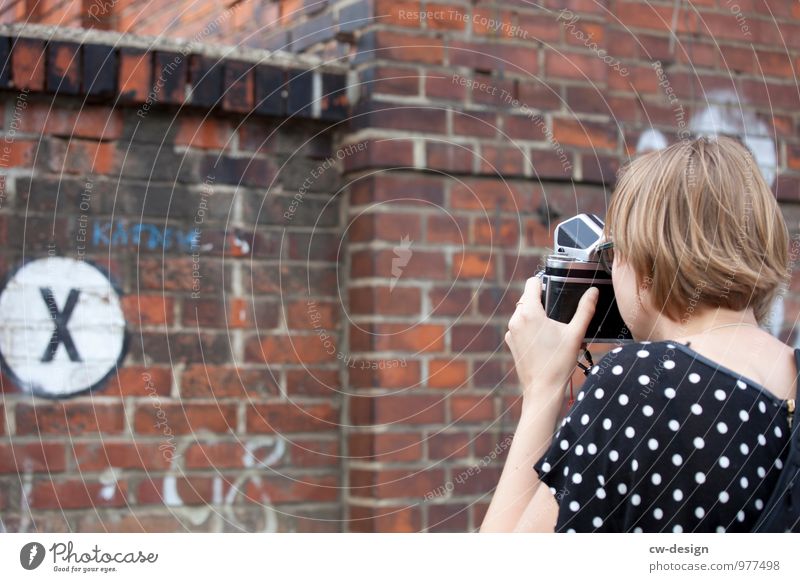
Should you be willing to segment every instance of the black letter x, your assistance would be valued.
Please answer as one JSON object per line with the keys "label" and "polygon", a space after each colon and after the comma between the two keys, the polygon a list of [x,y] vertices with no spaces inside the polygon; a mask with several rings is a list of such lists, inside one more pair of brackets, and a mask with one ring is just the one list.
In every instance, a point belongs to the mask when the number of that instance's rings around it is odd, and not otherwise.
{"label": "black letter x", "polygon": [[66,302],[64,306],[63,311],[59,312],[55,302],[52,290],[49,288],[40,288],[41,294],[46,304],[51,317],[55,324],[55,328],[41,361],[46,362],[52,361],[59,345],[63,342],[66,350],[71,361],[76,362],[82,361],[77,351],[70,334],[67,328],[67,324],[77,302],[80,292],[78,289],[71,289]]}

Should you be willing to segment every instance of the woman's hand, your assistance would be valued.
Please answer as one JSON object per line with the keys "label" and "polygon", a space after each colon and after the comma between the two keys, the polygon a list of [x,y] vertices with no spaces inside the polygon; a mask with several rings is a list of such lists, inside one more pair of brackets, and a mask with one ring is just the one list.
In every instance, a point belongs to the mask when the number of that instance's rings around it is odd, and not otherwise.
{"label": "woman's hand", "polygon": [[516,309],[509,322],[505,338],[514,358],[516,370],[524,396],[562,388],[570,378],[576,365],[586,331],[595,311],[599,290],[593,287],[586,291],[581,298],[576,312],[569,325],[548,318],[541,303],[541,278],[535,275],[526,281],[525,290]]}

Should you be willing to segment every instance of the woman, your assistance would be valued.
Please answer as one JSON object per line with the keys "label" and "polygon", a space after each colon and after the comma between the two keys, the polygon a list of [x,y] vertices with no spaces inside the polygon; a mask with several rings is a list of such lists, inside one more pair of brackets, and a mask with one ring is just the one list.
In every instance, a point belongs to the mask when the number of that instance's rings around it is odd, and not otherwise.
{"label": "woman", "polygon": [[607,256],[620,313],[636,341],[615,348],[593,366],[567,415],[558,423],[565,387],[573,373],[584,334],[594,312],[597,290],[586,291],[572,321],[566,325],[547,318],[540,302],[540,278],[530,278],[504,337],[513,355],[523,394],[521,417],[504,469],[480,531],[571,532],[749,532],[767,501],[785,460],[796,388],[793,350],[759,327],[768,317],[771,303],[788,279],[788,233],[780,210],[750,153],[733,138],[699,138],[646,154],[630,163],[620,178],[607,213],[604,235],[613,245],[613,256]]}

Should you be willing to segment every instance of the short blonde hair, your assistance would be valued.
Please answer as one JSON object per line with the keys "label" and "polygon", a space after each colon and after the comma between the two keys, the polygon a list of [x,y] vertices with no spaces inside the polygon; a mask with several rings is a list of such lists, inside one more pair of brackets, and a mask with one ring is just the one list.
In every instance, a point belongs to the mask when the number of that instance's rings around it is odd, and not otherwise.
{"label": "short blonde hair", "polygon": [[699,305],[728,308],[739,311],[752,307],[760,325],[767,321],[772,301],[789,279],[789,234],[782,213],[749,150],[734,139],[726,137],[701,137],[645,154],[633,160],[622,170],[607,212],[604,232],[636,274],[637,287],[649,288],[654,306],[673,321],[686,321]]}

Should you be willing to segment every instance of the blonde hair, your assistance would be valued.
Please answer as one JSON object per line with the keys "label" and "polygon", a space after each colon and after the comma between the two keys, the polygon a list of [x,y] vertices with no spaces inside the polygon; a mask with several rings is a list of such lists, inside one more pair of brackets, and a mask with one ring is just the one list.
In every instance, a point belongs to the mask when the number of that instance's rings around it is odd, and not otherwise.
{"label": "blonde hair", "polygon": [[723,307],[738,311],[751,307],[758,322],[763,325],[767,321],[772,301],[789,279],[789,235],[781,210],[748,149],[737,141],[727,137],[701,137],[642,155],[628,164],[621,173],[607,212],[604,232],[636,274],[637,288],[649,288],[654,307],[674,321],[685,321],[696,306]]}

